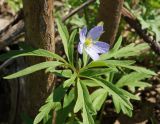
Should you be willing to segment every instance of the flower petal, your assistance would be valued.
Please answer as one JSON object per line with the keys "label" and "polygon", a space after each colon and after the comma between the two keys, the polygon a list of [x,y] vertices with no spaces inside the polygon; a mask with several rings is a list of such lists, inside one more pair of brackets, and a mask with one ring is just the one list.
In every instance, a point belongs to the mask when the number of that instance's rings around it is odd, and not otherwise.
{"label": "flower petal", "polygon": [[110,45],[108,43],[97,41],[94,45],[95,49],[97,49],[97,53],[105,53],[109,51]]}
{"label": "flower petal", "polygon": [[103,32],[103,26],[96,26],[90,30],[87,36],[88,37],[92,38],[93,41],[94,39],[94,41],[98,39],[101,35]]}
{"label": "flower petal", "polygon": [[87,31],[87,27],[83,27],[80,32],[79,34],[80,42],[83,43],[85,42]]}
{"label": "flower petal", "polygon": [[83,44],[80,42],[79,41],[78,47],[78,51],[81,55],[83,51]]}
{"label": "flower petal", "polygon": [[93,47],[89,47],[85,48],[85,49],[87,53],[94,61],[99,59],[99,56],[97,52],[95,51]]}

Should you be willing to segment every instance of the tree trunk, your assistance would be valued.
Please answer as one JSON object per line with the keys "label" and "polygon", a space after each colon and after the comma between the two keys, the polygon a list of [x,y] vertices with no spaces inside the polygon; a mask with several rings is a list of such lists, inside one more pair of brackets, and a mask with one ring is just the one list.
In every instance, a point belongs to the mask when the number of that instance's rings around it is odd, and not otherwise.
{"label": "tree trunk", "polygon": [[[35,48],[40,48],[48,50],[54,52],[55,50],[54,32],[54,28],[53,9],[53,0],[23,0],[24,12],[24,18],[26,34],[25,35],[25,39],[28,44]],[[33,118],[36,116],[41,105],[43,105],[47,97],[50,93],[52,89],[53,83],[54,78],[53,75],[47,74],[44,73],[44,71],[40,71],[30,75],[26,77],[25,88],[24,98],[22,106],[22,111]],[[27,65],[31,65],[42,62],[42,61],[46,61],[50,60],[46,58],[34,57],[27,57],[26,60]]]}
{"label": "tree trunk", "polygon": [[102,40],[105,41],[109,42],[111,46],[112,44],[113,46],[115,39],[118,29],[121,16],[121,11],[123,6],[123,2],[125,1],[121,0],[100,0],[99,19],[98,17],[99,21],[103,21],[104,23],[104,29],[105,31],[103,35],[102,36]]}

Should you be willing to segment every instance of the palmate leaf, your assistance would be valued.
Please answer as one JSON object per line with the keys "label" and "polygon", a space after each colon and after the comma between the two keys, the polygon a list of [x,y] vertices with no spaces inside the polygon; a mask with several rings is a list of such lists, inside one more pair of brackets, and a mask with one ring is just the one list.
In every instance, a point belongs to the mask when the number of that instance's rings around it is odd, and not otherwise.
{"label": "palmate leaf", "polygon": [[149,48],[148,44],[144,43],[143,43],[136,45],[133,43],[130,44],[118,50],[117,53],[112,57],[117,58],[127,57],[134,56],[138,56],[141,52],[142,51]]}
{"label": "palmate leaf", "polygon": [[83,105],[83,111],[82,115],[83,119],[83,124],[94,124],[94,121],[92,116],[89,112],[88,105],[87,107],[84,103]]}
{"label": "palmate leaf", "polygon": [[142,80],[148,78],[152,76],[147,74],[136,72],[132,72],[132,73],[125,75],[120,78],[116,84],[116,86],[120,87],[127,86],[128,86],[128,82],[130,85],[130,83],[134,83],[136,81]]}
{"label": "palmate leaf", "polygon": [[38,124],[48,116],[51,110],[53,110],[57,111],[61,110],[62,106],[61,105],[61,101],[64,97],[66,94],[66,88],[63,88],[63,85],[61,85],[59,86],[53,90],[53,91],[47,99],[46,102],[46,104],[42,106],[39,110],[39,112],[35,119],[34,118],[34,123],[32,124]]}
{"label": "palmate leaf", "polygon": [[46,115],[48,115],[50,111],[56,107],[57,106],[53,103],[48,103],[44,106],[43,107],[42,105],[43,109],[41,107],[41,110],[39,114],[35,117],[33,124],[39,124],[43,119],[44,117],[45,119]]}
{"label": "palmate leaf", "polygon": [[[112,95],[113,100],[117,113],[119,113],[121,109],[124,112],[122,113],[129,115],[127,116],[132,116],[132,112],[133,108],[129,100],[130,99],[139,100],[139,97],[131,94],[128,92],[122,89],[120,89],[115,86],[111,83],[107,82],[106,80],[95,78],[89,78],[97,82],[97,84],[98,84],[106,90],[106,92],[107,92],[111,95]],[[100,101],[99,103],[101,103]]]}
{"label": "palmate leaf", "polygon": [[140,100],[140,97],[132,94],[127,91],[123,89],[121,89],[121,93],[122,91],[124,95],[130,99],[136,100]]}
{"label": "palmate leaf", "polygon": [[66,26],[64,25],[63,24],[60,20],[61,19],[57,19],[56,21],[58,29],[58,31],[60,35],[60,36],[62,39],[62,41],[64,48],[65,53],[68,59],[69,59],[68,49],[69,35],[68,31]]}
{"label": "palmate leaf", "polygon": [[152,76],[144,73],[134,72],[132,72],[132,73],[125,75],[121,78],[120,78],[116,84],[116,86],[120,87],[127,86],[133,90],[131,91],[135,91],[135,87],[141,87],[142,88],[150,86],[148,83],[140,83],[140,79],[141,80],[151,77]]}
{"label": "palmate leaf", "polygon": [[35,118],[33,124],[38,124],[48,116],[49,116],[50,111],[56,109],[56,108],[60,108],[61,106],[60,102],[53,102],[53,94],[52,92],[48,98],[47,97],[46,104],[42,106],[41,107],[39,110],[39,112]]}
{"label": "palmate leaf", "polygon": [[135,61],[127,60],[107,60],[103,61],[99,60],[100,61],[94,61],[89,64],[84,68],[81,69],[84,70],[88,68],[101,67],[121,67],[137,71],[138,72],[150,75],[156,75],[156,73],[148,69],[141,67],[136,66],[132,66],[133,63],[134,65]]}
{"label": "palmate leaf", "polygon": [[60,60],[64,62],[66,62],[63,58],[56,54],[52,52],[42,49],[29,49],[27,50],[20,50],[22,51],[18,50],[17,51],[15,50],[16,51],[11,51],[7,53],[0,55],[0,61],[3,61],[10,58],[14,59],[15,58],[25,56],[34,56],[43,57],[54,58],[58,60]]}
{"label": "palmate leaf", "polygon": [[123,113],[129,116],[130,117],[132,117],[132,112],[129,108],[125,107],[121,102],[120,104],[121,108]]}
{"label": "palmate leaf", "polygon": [[113,102],[116,109],[117,114],[118,113],[122,110],[124,114],[129,115],[127,116],[132,117],[132,110],[128,108],[124,105],[123,105],[119,99],[118,100],[116,96],[112,96]]}
{"label": "palmate leaf", "polygon": [[79,111],[79,110],[83,108],[83,115],[82,113],[83,119],[83,123],[86,124],[94,124],[94,119],[93,121],[92,115],[96,113],[96,112],[92,104],[90,96],[87,88],[83,82],[78,79],[77,84],[78,96],[75,106],[74,111],[75,113]]}
{"label": "palmate leaf", "polygon": [[63,63],[56,61],[46,61],[48,62],[44,62],[37,64],[34,65],[26,68],[22,70],[8,76],[4,77],[4,79],[11,79],[23,76],[33,73],[37,71],[51,67],[54,67],[62,65]]}
{"label": "palmate leaf", "polygon": [[151,75],[156,75],[156,73],[155,72],[150,70],[143,67],[133,66],[125,66],[125,68],[131,69],[137,71],[137,72],[146,74]]}
{"label": "palmate leaf", "polygon": [[104,54],[103,53],[100,57],[100,60],[106,60],[112,58],[120,58],[125,57],[136,56],[140,54],[142,50],[143,51],[145,48],[146,50],[149,46],[145,43],[140,44],[136,45],[133,43],[130,44],[126,46],[119,49],[117,49],[121,42],[120,43],[120,39],[115,45],[115,49],[113,46],[113,50],[112,48],[108,53]]}
{"label": "palmate leaf", "polygon": [[116,99],[118,99],[123,105],[124,103],[124,107],[125,106],[131,110],[133,110],[133,107],[131,103],[129,101],[127,96],[126,98],[126,95],[121,91],[122,90],[116,87],[116,86],[111,83],[107,82],[106,80],[95,78],[89,78],[97,82],[97,84],[98,84],[109,92],[110,95],[111,93],[111,95],[116,97]]}
{"label": "palmate leaf", "polygon": [[132,82],[128,83],[128,85],[131,91],[134,92],[135,92],[136,88],[135,90],[136,87],[139,88],[143,89],[147,87],[151,87],[152,85],[146,82],[138,81],[137,81],[133,83]]}

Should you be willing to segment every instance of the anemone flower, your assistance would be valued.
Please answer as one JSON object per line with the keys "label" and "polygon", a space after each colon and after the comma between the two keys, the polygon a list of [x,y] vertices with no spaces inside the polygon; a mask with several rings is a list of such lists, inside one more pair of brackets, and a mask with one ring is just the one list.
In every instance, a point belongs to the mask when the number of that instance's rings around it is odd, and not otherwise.
{"label": "anemone flower", "polygon": [[99,59],[99,54],[105,53],[109,51],[109,46],[110,48],[109,44],[108,44],[104,42],[98,41],[98,40],[103,32],[103,26],[96,26],[93,28],[87,33],[87,27],[83,27],[80,32],[79,35],[80,41],[78,45],[78,51],[81,55],[82,54],[84,49],[86,52],[94,61]]}

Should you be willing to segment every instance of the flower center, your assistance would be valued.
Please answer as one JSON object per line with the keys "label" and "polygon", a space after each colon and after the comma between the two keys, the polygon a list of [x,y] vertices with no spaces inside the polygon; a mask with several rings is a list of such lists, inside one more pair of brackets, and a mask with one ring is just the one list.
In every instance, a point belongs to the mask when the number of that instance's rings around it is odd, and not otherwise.
{"label": "flower center", "polygon": [[85,45],[88,46],[90,46],[92,43],[92,39],[91,38],[87,38],[85,41]]}

